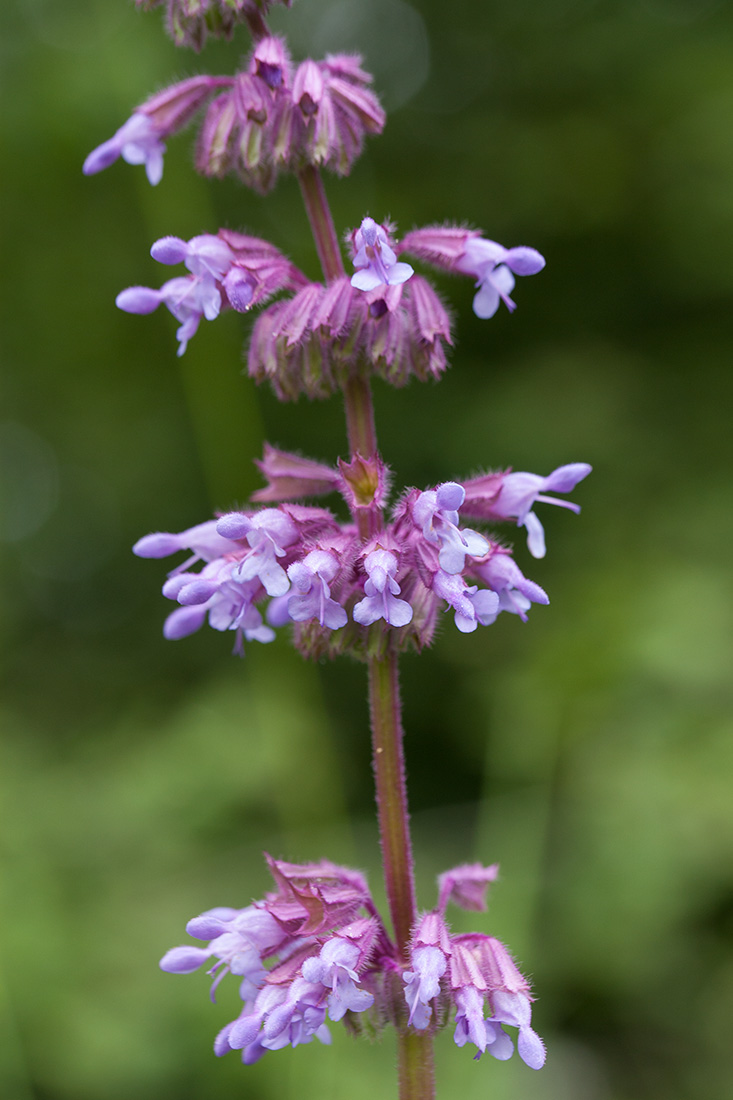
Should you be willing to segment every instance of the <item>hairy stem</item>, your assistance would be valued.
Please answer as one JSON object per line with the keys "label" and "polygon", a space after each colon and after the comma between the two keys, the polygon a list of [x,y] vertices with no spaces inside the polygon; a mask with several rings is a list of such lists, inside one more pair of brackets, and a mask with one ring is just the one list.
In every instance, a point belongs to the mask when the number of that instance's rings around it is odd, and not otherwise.
{"label": "hairy stem", "polygon": [[[397,655],[392,653],[385,658],[369,661],[369,695],[376,797],[385,886],[398,949],[405,964],[409,962],[410,937],[416,918],[416,904],[404,761]],[[405,1025],[398,1027],[397,1042],[398,1052],[399,1100],[432,1100],[435,1095],[432,1034],[426,1031],[418,1032]]]}
{"label": "hairy stem", "polygon": [[433,1034],[428,1031],[409,1030],[398,1035],[399,1100],[432,1100],[435,1096],[435,1084],[433,1050]]}
{"label": "hairy stem", "polygon": [[344,397],[348,436],[352,455],[357,452],[364,458],[373,457],[377,451],[377,444],[373,405],[369,381],[357,375],[348,380],[344,386]]}
{"label": "hairy stem", "polygon": [[[371,658],[368,666],[369,696],[377,809],[386,891],[399,954],[406,965],[409,961],[409,943],[416,916],[416,904],[404,761],[397,655],[391,652],[384,658]],[[313,166],[299,172],[298,179],[325,278],[329,281],[345,274],[337,236],[320,175]],[[432,1100],[435,1094],[432,1045],[432,1033],[415,1031],[405,1025],[398,1027],[399,1100]],[[358,453],[365,459],[377,454],[377,443],[370,381],[356,374],[343,387],[349,446],[352,458]],[[373,535],[368,514],[356,516],[361,538],[366,539]]]}
{"label": "hairy stem", "polygon": [[338,239],[320,174],[314,166],[308,166],[298,173],[299,184],[314,238],[319,258],[326,280],[329,281],[345,274]]}
{"label": "hairy stem", "polygon": [[390,654],[385,658],[369,661],[369,694],[376,796],[386,889],[397,945],[404,961],[408,962],[410,937],[416,914],[413,868],[403,750],[403,735],[396,654]]}

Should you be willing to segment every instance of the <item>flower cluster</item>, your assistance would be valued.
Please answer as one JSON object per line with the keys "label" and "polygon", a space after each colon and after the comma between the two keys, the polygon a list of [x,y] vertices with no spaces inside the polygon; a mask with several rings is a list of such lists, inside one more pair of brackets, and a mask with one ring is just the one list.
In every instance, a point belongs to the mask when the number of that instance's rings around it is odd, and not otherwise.
{"label": "flower cluster", "polygon": [[[577,509],[576,505],[544,495],[544,487],[569,492],[591,469],[585,463],[561,467],[546,478],[524,473],[491,474],[462,484],[448,481],[428,491],[408,490],[396,506],[392,522],[384,526],[380,518],[389,475],[381,460],[358,457],[336,469],[268,447],[259,465],[269,483],[257,496],[260,502],[278,506],[230,513],[178,534],[158,533],[145,536],[133,548],[138,556],[160,558],[185,549],[192,555],[169,575],[162,593],[180,605],[165,620],[164,635],[175,640],[197,631],[207,621],[214,629],[235,631],[235,652],[243,653],[243,641],[272,641],[275,627],[294,623],[296,646],[308,655],[369,652],[384,645],[425,647],[431,641],[440,608],[453,610],[456,627],[464,634],[493,623],[502,610],[525,619],[531,603],[548,603],[544,590],[523,575],[508,548],[461,524],[459,511],[494,521],[515,519],[529,530],[530,550],[536,553],[543,529],[531,506],[539,500]],[[343,524],[326,508],[291,503],[293,499],[328,493],[338,489],[351,510],[351,520]],[[359,534],[360,514],[374,534],[366,539]],[[266,604],[265,618],[258,605]]]}
{"label": "flower cluster", "polygon": [[[353,375],[375,375],[399,387],[415,377],[422,381],[439,378],[447,366],[446,347],[452,344],[450,316],[431,284],[407,263],[397,260],[398,252],[408,250],[434,262],[441,255],[451,270],[470,271],[469,256],[486,251],[503,259],[475,265],[483,281],[474,305],[480,317],[493,315],[475,306],[502,285],[506,291],[510,265],[526,274],[545,263],[535,250],[523,247],[508,250],[471,232],[437,228],[412,231],[401,243],[394,239],[392,225],[376,223],[369,215],[347,237],[356,273],[337,277],[326,284],[311,281],[270,242],[226,229],[185,242],[175,236],[156,241],[151,250],[152,257],[165,264],[184,263],[191,274],[169,280],[158,291],[145,287],[129,287],[117,296],[117,307],[132,313],[149,313],[163,302],[180,322],[178,355],[184,352],[202,317],[213,320],[224,307],[243,312],[263,303],[282,290],[291,293],[266,307],[253,326],[247,354],[248,373],[256,382],[269,382],[280,400],[294,400],[300,396],[325,397],[339,390]],[[441,254],[435,243],[449,242]]]}
{"label": "flower cluster", "polygon": [[[531,1028],[530,987],[502,943],[492,937],[476,933],[452,936],[443,915],[449,900],[466,909],[484,910],[487,887],[497,876],[499,866],[463,865],[439,876],[439,908],[423,916],[413,931],[408,968],[387,933],[361,873],[325,861],[299,865],[267,858],[277,888],[262,900],[239,910],[227,907],[214,908],[189,921],[186,932],[208,946],[180,946],[167,951],[159,965],[168,973],[191,974],[213,958],[209,973],[213,978],[212,995],[227,972],[239,978],[242,1012],[218,1033],[213,1047],[217,1055],[240,1049],[245,1065],[255,1062],[266,1052],[313,1041],[331,1042],[327,1022],[347,1019],[354,1029],[365,1012],[375,1028],[386,1020],[423,1030],[455,1009],[454,1040],[459,1047],[470,1041],[477,1047],[477,1058],[486,1051],[503,1061],[513,1055],[513,1042],[503,1027],[518,1027],[517,1051],[528,1066],[539,1070],[545,1058],[543,1042]],[[403,985],[404,1009],[393,994],[395,980]]]}
{"label": "flower cluster", "polygon": [[220,177],[234,171],[244,183],[263,194],[271,189],[280,170],[298,171],[309,165],[325,167],[340,175],[346,175],[362,151],[366,135],[381,133],[386,118],[378,100],[369,87],[373,78],[361,68],[361,59],[355,55],[329,55],[322,61],[307,60],[295,67],[282,38],[268,35],[257,42],[245,68],[232,77],[197,76],[166,89],[141,105],[113,137],[93,151],[84,162],[86,175],[105,169],[121,155],[129,164],[145,163],[149,181],[156,185],[163,175],[164,140],[180,130],[209,100],[198,137],[195,161],[197,170],[205,176]]}
{"label": "flower cluster", "polygon": [[350,278],[344,275],[325,285],[312,283],[301,288],[293,297],[273,303],[258,319],[253,328],[248,353],[248,372],[257,382],[269,381],[280,400],[293,400],[302,394],[320,398],[336,391],[354,374],[375,375],[398,387],[415,377],[422,381],[439,378],[447,366],[446,345],[452,344],[449,315],[429,281],[414,274],[410,264],[397,262],[390,225],[380,225],[368,216],[348,237],[356,273]]}

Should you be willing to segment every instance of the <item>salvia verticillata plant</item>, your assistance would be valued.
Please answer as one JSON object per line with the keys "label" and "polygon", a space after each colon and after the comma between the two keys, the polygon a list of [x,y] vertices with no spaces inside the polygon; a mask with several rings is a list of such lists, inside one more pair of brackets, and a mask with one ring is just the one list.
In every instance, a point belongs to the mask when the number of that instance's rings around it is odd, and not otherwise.
{"label": "salvia verticillata plant", "polygon": [[376,797],[390,923],[379,913],[361,873],[326,861],[297,865],[266,857],[275,883],[271,894],[243,908],[216,907],[189,921],[186,931],[200,944],[172,948],[161,961],[163,971],[187,974],[207,964],[213,991],[228,971],[240,982],[241,1011],[215,1038],[216,1055],[239,1050],[246,1065],[281,1047],[331,1039],[327,1022],[343,1021],[354,1034],[392,1026],[398,1034],[400,1100],[429,1100],[434,1094],[432,1044],[435,1031],[452,1025],[455,1042],[504,1061],[517,1053],[534,1070],[545,1064],[545,1046],[531,1026],[531,988],[504,945],[485,932],[452,935],[445,913],[449,904],[481,912],[499,867],[466,863],[440,875],[436,907],[423,913],[416,904],[403,755],[397,660],[402,650],[430,645],[441,613],[449,612],[462,634],[493,623],[503,611],[525,620],[533,603],[549,603],[544,590],[524,574],[495,530],[506,522],[524,528],[531,556],[545,556],[544,530],[535,506],[549,504],[580,511],[566,496],[591,471],[587,463],[566,463],[545,476],[505,469],[394,494],[392,473],[378,450],[370,390],[373,375],[395,385],[441,377],[452,343],[450,313],[429,281],[401,256],[474,280],[473,310],[479,318],[491,318],[503,303],[512,312],[515,277],[541,272],[545,259],[531,246],[506,248],[477,231],[448,223],[418,228],[399,238],[396,227],[368,216],[343,234],[345,256],[327,202],[321,170],[347,176],[368,135],[380,134],[386,118],[359,57],[345,54],[293,62],[284,39],[269,32],[267,0],[136,0],[141,8],[164,7],[167,29],[177,44],[200,50],[208,35],[228,36],[242,23],[253,41],[243,69],[232,76],[193,76],[150,97],[84,163],[84,173],[94,174],[119,159],[144,166],[151,185],[161,182],[166,141],[199,116],[195,166],[205,176],[237,175],[245,185],[265,194],[283,171],[297,175],[324,278],[314,283],[270,241],[225,228],[187,240],[171,235],[152,244],[152,257],[177,272],[158,288],[128,287],[116,299],[121,310],[144,315],[164,304],[176,320],[179,356],[202,323],[227,309],[256,314],[247,349],[247,370],[255,382],[268,382],[281,401],[343,393],[350,453],[332,466],[267,445],[258,464],[265,483],[247,508],[205,520],[179,533],[149,533],[133,547],[139,557],[185,556],[167,576],[162,594],[175,605],[163,624],[166,638],[181,639],[205,625],[233,633],[235,654],[285,628],[304,657],[351,655],[367,666]]}

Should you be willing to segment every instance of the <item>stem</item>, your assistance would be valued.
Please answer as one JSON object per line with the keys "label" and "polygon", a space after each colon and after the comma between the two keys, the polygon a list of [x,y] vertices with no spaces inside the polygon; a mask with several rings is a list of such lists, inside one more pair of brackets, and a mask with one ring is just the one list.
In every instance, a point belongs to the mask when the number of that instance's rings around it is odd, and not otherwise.
{"label": "stem", "polygon": [[319,258],[326,280],[332,280],[345,274],[338,239],[321,177],[317,169],[311,165],[298,172],[298,178],[302,195],[313,234]]}
{"label": "stem", "polygon": [[369,661],[369,695],[376,797],[386,890],[398,949],[405,963],[409,958],[409,940],[416,916],[416,908],[403,750],[403,735],[396,654],[389,654],[386,658]]}
{"label": "stem", "polygon": [[399,1100],[432,1100],[435,1096],[435,1084],[433,1050],[433,1036],[431,1032],[410,1030],[398,1034],[398,1054]]}
{"label": "stem", "polygon": [[377,452],[377,442],[372,398],[369,381],[359,376],[352,376],[345,384],[343,389],[349,442],[352,455],[357,452],[364,458],[373,457]]}
{"label": "stem", "polygon": [[[377,810],[386,890],[399,956],[408,965],[411,932],[416,920],[416,905],[404,759],[397,654],[390,652],[385,658],[370,658],[368,665],[369,697]],[[327,281],[343,276],[344,269],[337,236],[321,178],[316,168],[309,165],[298,174],[301,191],[324,275]],[[400,1100],[432,1100],[435,1095],[431,1031],[419,1032],[403,1024],[397,1026],[399,1093]],[[349,446],[352,458],[358,453],[365,459],[377,454],[377,443],[372,398],[368,379],[354,374],[343,387]],[[366,541],[373,533],[369,514],[357,517],[361,537]],[[376,519],[381,527],[381,514]]]}
{"label": "stem", "polygon": [[[404,762],[397,656],[391,652],[386,658],[369,660],[369,696],[377,809],[386,891],[398,949],[404,963],[408,964],[411,932],[416,920],[416,905]],[[435,1095],[433,1059],[433,1034],[429,1031],[417,1031],[403,1025],[397,1028],[399,1100],[432,1100]]]}

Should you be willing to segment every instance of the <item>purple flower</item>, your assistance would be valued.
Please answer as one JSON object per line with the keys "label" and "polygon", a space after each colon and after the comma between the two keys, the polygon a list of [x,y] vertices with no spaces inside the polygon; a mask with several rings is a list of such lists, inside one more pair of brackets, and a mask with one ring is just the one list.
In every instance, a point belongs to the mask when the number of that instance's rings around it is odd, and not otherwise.
{"label": "purple flower", "polygon": [[222,280],[234,262],[234,254],[225,241],[215,235],[203,234],[192,238],[187,242],[175,236],[167,236],[156,241],[151,248],[151,256],[159,262],[168,265],[183,263],[192,274],[213,283]]}
{"label": "purple flower", "polygon": [[543,1041],[531,1027],[531,1007],[528,995],[522,992],[507,992],[498,990],[492,994],[494,1013],[491,1021],[515,1026],[519,1029],[517,1041],[517,1050],[523,1061],[531,1068],[537,1070],[543,1067],[546,1057],[546,1053]]}
{"label": "purple flower", "polygon": [[455,612],[454,620],[457,628],[463,633],[469,633],[475,631],[478,625],[491,625],[495,620],[499,612],[499,598],[496,593],[486,589],[480,589],[476,586],[468,586],[460,575],[447,573],[438,569],[433,579],[433,591],[453,608]]}
{"label": "purple flower", "polygon": [[286,286],[293,288],[307,282],[304,276],[273,246],[265,241],[223,229],[218,235],[203,234],[186,241],[174,236],[163,237],[152,245],[151,256],[167,266],[183,262],[191,274],[170,279],[158,290],[139,286],[126,289],[117,296],[116,303],[123,310],[134,313],[150,313],[163,303],[182,324],[177,333],[180,343],[178,354],[183,355],[189,339],[195,334],[202,317],[211,320],[215,319],[223,306],[230,306],[237,311],[244,312]]}
{"label": "purple flower", "polygon": [[481,238],[478,231],[458,226],[427,226],[408,233],[401,244],[404,250],[447,270],[474,276],[479,288],[473,303],[474,312],[481,318],[489,318],[495,314],[502,299],[510,310],[514,310],[515,304],[509,296],[515,284],[514,275],[524,276],[539,272],[545,265],[545,260],[536,249],[524,246],[507,249],[494,241]]}
{"label": "purple flower", "polygon": [[214,235],[200,235],[187,242],[172,236],[163,238],[155,242],[151,249],[152,258],[168,265],[184,262],[192,275],[172,278],[157,291],[146,287],[129,287],[116,297],[117,307],[127,312],[142,314],[150,313],[163,303],[181,324],[176,334],[179,341],[178,356],[185,352],[188,341],[196,332],[202,316],[209,320],[215,319],[221,310],[222,298],[218,283],[232,266],[235,256],[226,243]]}
{"label": "purple flower", "polygon": [[431,1003],[440,993],[440,980],[446,972],[451,952],[450,939],[447,926],[441,914],[433,910],[422,917],[414,930],[410,956],[411,969],[403,973],[405,999],[410,1010],[408,1022],[418,1030],[426,1029],[432,1015]]}
{"label": "purple flower", "polygon": [[479,318],[491,318],[496,312],[502,299],[511,312],[517,307],[509,295],[515,284],[514,275],[529,275],[539,272],[545,265],[545,260],[536,249],[523,246],[507,249],[496,242],[471,236],[466,242],[463,253],[455,263],[455,269],[475,277],[479,288],[473,302],[473,310]]}
{"label": "purple flower", "polygon": [[242,513],[231,513],[222,517],[217,524],[218,534],[237,540],[246,539],[252,549],[237,565],[232,574],[233,579],[243,582],[258,579],[271,597],[282,596],[288,591],[290,584],[285,569],[275,560],[285,556],[285,548],[297,541],[299,534],[298,529],[291,519],[279,509],[264,509],[250,517]]}
{"label": "purple flower", "polygon": [[358,269],[351,279],[351,285],[360,291],[371,291],[383,284],[398,285],[407,281],[415,273],[409,264],[397,262],[396,256],[389,244],[387,236],[383,227],[367,216],[363,220],[360,227],[354,234],[355,253],[352,264]]}
{"label": "purple flower", "polygon": [[477,1048],[476,1059],[488,1049],[491,1055],[499,1060],[507,1060],[512,1056],[514,1048],[511,1040],[498,1023],[485,1019],[484,1014],[485,995],[479,987],[468,985],[455,991],[453,997],[457,1010],[455,1020],[454,1042],[461,1048],[470,1040]]}
{"label": "purple flower", "polygon": [[178,640],[200,629],[208,617],[209,625],[218,631],[236,630],[234,652],[241,656],[243,652],[243,640],[267,643],[275,639],[274,631],[265,624],[254,602],[262,597],[262,587],[258,579],[243,582],[234,575],[239,563],[239,558],[228,559],[220,558],[204,567],[200,573],[175,573],[164,585],[163,594],[168,598],[177,600],[182,606],[168,616],[164,624],[163,633],[168,640]]}
{"label": "purple flower", "polygon": [[403,977],[405,984],[405,998],[410,1011],[408,1022],[417,1029],[421,1030],[427,1027],[432,1015],[431,1001],[440,994],[440,979],[447,969],[447,958],[437,946],[419,946],[411,952],[411,970],[404,972]]}
{"label": "purple flower", "polygon": [[161,181],[163,169],[164,139],[182,128],[203,104],[213,90],[222,85],[231,85],[232,78],[201,75],[190,78],[169,87],[154,95],[132,114],[115,135],[91,152],[83,164],[83,174],[90,175],[105,169],[120,157],[130,164],[145,164],[148,180],[153,186]]}
{"label": "purple flower", "polygon": [[[470,1040],[478,1047],[477,1057],[486,1050],[502,1061],[512,1056],[513,1046],[501,1025],[505,1024],[519,1028],[518,1049],[520,1056],[530,1068],[539,1069],[545,1062],[544,1044],[531,1027],[531,1007],[528,984],[502,943],[493,937],[477,934],[469,934],[451,938],[450,983],[452,996],[458,1008],[455,1041],[460,1047]],[[482,1015],[479,999],[488,1001],[491,1012],[482,1031]]]}
{"label": "purple flower", "polygon": [[236,543],[218,534],[216,530],[217,520],[210,520],[177,534],[165,532],[154,533],[143,537],[134,544],[133,551],[136,555],[145,558],[159,558],[166,557],[185,549],[191,550],[194,555],[178,567],[175,572],[183,571],[199,561],[209,562],[236,549]]}
{"label": "purple flower", "polygon": [[465,497],[465,490],[456,482],[445,482],[433,490],[420,493],[413,505],[412,512],[416,524],[422,528],[424,538],[440,547],[439,562],[441,569],[450,574],[458,574],[464,569],[466,555],[482,557],[489,551],[489,544],[483,536],[470,529],[458,530],[458,511]]}
{"label": "purple flower", "polygon": [[326,942],[318,956],[307,958],[302,967],[303,977],[309,982],[321,984],[331,990],[328,999],[328,1014],[330,1019],[335,1022],[343,1018],[347,1011],[359,1012],[368,1009],[374,1002],[374,996],[358,985],[358,975],[355,969],[361,953],[358,944],[343,937],[335,936]]}
{"label": "purple flower", "polygon": [[509,552],[496,547],[485,562],[478,563],[472,567],[477,576],[487,584],[499,596],[499,611],[507,611],[517,615],[526,623],[527,612],[533,602],[548,604],[550,599],[541,587],[524,576]]}
{"label": "purple flower", "polygon": [[398,564],[397,557],[389,551],[380,548],[368,553],[364,561],[364,567],[368,575],[364,585],[365,597],[354,606],[352,615],[355,621],[367,627],[381,618],[394,627],[398,628],[407,625],[414,615],[409,602],[396,598],[402,589],[395,579]]}
{"label": "purple flower", "polygon": [[266,985],[258,994],[251,1011],[247,1011],[227,1029],[226,1040],[230,1049],[242,1049],[244,1064],[250,1064],[258,1059],[265,1050],[277,1050],[289,1045],[296,1046],[308,1043],[315,1037],[327,1045],[332,1040],[325,1024],[326,1008],[322,1001],[324,991],[320,984],[311,983],[302,978],[297,978],[288,985]]}
{"label": "purple flower", "polygon": [[165,147],[155,126],[147,114],[135,112],[112,137],[90,153],[83,164],[83,173],[87,175],[94,174],[108,167],[121,156],[129,165],[144,164],[149,182],[156,186],[162,178]]}
{"label": "purple flower", "polygon": [[289,597],[287,607],[290,618],[297,623],[317,618],[321,625],[331,629],[338,629],[347,623],[347,613],[343,607],[330,597],[330,584],[339,572],[340,566],[334,554],[321,550],[313,550],[302,561],[294,562],[288,567],[287,574],[296,592]]}
{"label": "purple flower", "polygon": [[504,476],[500,492],[490,506],[492,518],[503,519],[516,517],[518,526],[526,526],[530,553],[537,558],[543,558],[546,552],[543,526],[532,509],[535,503],[540,502],[556,505],[580,513],[580,506],[570,501],[559,500],[545,494],[545,490],[568,493],[591,472],[592,468],[588,463],[573,463],[557,468],[547,477],[525,472],[509,473]]}
{"label": "purple flower", "polygon": [[116,296],[116,306],[126,312],[141,314],[152,313],[162,302],[181,324],[176,333],[179,344],[177,356],[185,354],[188,342],[196,334],[202,315],[211,321],[218,316],[221,304],[221,295],[215,284],[208,280],[190,276],[180,276],[166,282],[158,291],[145,287],[129,287]]}
{"label": "purple flower", "polygon": [[267,974],[261,962],[262,954],[281,945],[287,938],[281,927],[266,910],[251,905],[241,911],[223,907],[210,910],[188,922],[186,931],[195,938],[209,941],[207,949],[188,946],[173,948],[164,955],[159,964],[162,970],[172,973],[190,973],[196,970],[209,958],[213,956],[219,961],[207,972],[215,979],[211,989],[211,1000],[221,979],[229,972],[242,978],[240,993],[245,1000],[255,997]]}

